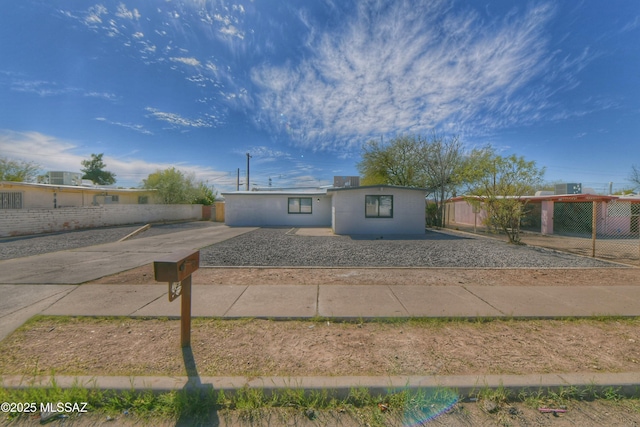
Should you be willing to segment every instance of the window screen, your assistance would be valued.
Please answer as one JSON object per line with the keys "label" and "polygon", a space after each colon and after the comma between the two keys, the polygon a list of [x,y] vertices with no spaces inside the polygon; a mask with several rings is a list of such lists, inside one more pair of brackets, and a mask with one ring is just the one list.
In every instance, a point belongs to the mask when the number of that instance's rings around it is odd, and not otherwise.
{"label": "window screen", "polygon": [[288,214],[312,214],[312,198],[300,197],[295,198],[288,198]]}
{"label": "window screen", "polygon": [[393,218],[393,196],[389,195],[367,195],[365,202],[365,217],[370,218]]}

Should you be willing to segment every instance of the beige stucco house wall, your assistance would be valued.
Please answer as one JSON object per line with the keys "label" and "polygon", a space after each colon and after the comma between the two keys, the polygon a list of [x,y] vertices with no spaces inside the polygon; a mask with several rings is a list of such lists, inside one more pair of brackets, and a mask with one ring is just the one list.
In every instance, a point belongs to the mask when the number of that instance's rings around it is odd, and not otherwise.
{"label": "beige stucco house wall", "polygon": [[[44,184],[9,182],[2,181],[0,185],[0,209],[13,208],[16,203],[20,203],[22,209],[54,209],[66,207],[94,206],[112,204],[152,204],[157,203],[155,190],[128,189],[71,186]],[[16,192],[20,196],[15,196]]]}

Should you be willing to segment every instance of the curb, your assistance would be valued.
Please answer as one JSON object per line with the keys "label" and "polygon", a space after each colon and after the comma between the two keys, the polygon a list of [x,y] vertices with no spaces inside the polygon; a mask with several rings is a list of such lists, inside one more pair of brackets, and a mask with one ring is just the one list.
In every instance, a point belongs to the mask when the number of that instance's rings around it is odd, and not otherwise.
{"label": "curb", "polygon": [[362,376],[326,377],[221,377],[178,376],[172,377],[150,376],[129,377],[125,376],[51,376],[33,377],[13,375],[0,375],[0,384],[7,389],[20,389],[34,387],[48,388],[52,385],[65,389],[77,387],[119,391],[152,391],[158,393],[183,390],[213,390],[231,393],[243,388],[260,389],[267,393],[273,393],[290,389],[302,389],[309,393],[322,390],[328,391],[337,397],[346,397],[352,389],[367,389],[371,395],[383,395],[391,392],[446,389],[455,390],[461,399],[476,397],[480,391],[488,389],[500,389],[509,391],[513,397],[524,391],[548,393],[568,388],[585,389],[594,392],[601,392],[613,388],[619,396],[638,397],[640,393],[640,372],[626,372],[624,373],[584,373],[509,375],[414,376],[394,376],[384,377]]}
{"label": "curb", "polygon": [[141,227],[124,237],[118,240],[117,242],[122,242],[127,240],[139,234],[144,231],[145,231],[151,227],[151,224],[147,224]]}

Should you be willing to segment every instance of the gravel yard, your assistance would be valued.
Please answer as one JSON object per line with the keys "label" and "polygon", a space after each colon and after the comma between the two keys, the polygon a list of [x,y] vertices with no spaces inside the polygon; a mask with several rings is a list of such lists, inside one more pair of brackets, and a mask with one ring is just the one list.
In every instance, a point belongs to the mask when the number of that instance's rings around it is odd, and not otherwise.
{"label": "gravel yard", "polygon": [[[510,245],[494,239],[470,236],[448,231],[429,231],[420,236],[339,236],[320,230],[319,235],[304,235],[291,228],[262,228],[232,239],[201,249],[201,266],[283,266],[356,267],[460,267],[475,268],[528,267],[551,268],[576,267],[615,267],[616,265],[603,261],[536,247]],[[98,228],[40,235],[0,239],[0,260],[22,257],[118,241],[143,225]],[[182,223],[158,224],[131,238],[138,239],[197,228],[203,228],[220,225],[207,221],[195,221]]]}
{"label": "gravel yard", "polygon": [[617,265],[594,259],[587,258],[535,247],[510,245],[493,239],[472,237],[446,231],[428,231],[425,235],[404,237],[400,236],[369,237],[365,236],[312,236],[296,234],[296,230],[288,228],[262,228],[200,250],[201,266],[315,266],[356,267],[459,267],[471,268],[534,267],[540,268],[588,267],[616,267]]}
{"label": "gravel yard", "polygon": [[0,260],[23,257],[53,252],[73,249],[106,243],[115,242],[141,227],[142,224],[119,227],[108,227],[73,231],[6,238],[0,239]]}

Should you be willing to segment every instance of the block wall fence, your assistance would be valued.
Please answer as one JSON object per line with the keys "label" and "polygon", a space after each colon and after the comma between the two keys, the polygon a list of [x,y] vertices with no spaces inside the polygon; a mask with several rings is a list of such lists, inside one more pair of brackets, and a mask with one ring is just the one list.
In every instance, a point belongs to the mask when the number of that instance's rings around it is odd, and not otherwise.
{"label": "block wall fence", "polygon": [[53,209],[6,209],[0,210],[0,237],[5,237],[46,233],[88,228],[133,224],[143,224],[156,222],[190,220],[201,220],[203,212],[202,205],[164,205],[147,204],[143,205],[111,205],[72,207]]}

